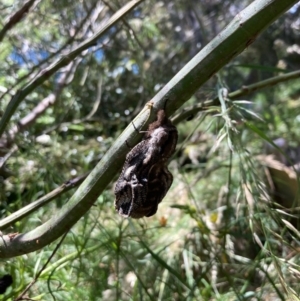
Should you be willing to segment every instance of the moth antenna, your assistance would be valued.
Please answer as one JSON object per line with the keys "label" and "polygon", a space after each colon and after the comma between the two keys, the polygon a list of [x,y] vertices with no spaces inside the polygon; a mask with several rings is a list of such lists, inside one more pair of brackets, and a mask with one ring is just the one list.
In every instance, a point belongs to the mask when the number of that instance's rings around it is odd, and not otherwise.
{"label": "moth antenna", "polygon": [[166,109],[167,103],[169,100],[169,98],[166,98],[165,101],[163,109],[166,113]]}
{"label": "moth antenna", "polygon": [[169,99],[167,97],[165,100],[164,106],[164,110],[166,110],[166,105]]}

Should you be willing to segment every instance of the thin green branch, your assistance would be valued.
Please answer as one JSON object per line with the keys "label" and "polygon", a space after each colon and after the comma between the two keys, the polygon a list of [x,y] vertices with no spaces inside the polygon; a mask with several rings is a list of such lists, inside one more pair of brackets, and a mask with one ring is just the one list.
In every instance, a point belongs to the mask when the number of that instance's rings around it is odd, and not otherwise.
{"label": "thin green branch", "polygon": [[282,82],[289,81],[287,80],[295,79],[300,77],[300,70],[295,71],[287,73],[267,79],[247,86],[242,86],[242,88],[229,94],[228,97],[231,99],[236,99],[242,96],[247,95],[258,90],[260,90],[266,87],[270,87]]}
{"label": "thin green branch", "polygon": [[[253,92],[258,91],[264,88],[269,87],[275,86],[276,84],[284,82],[292,79],[296,79],[300,77],[300,70],[295,71],[287,73],[267,79],[250,85],[244,86],[240,89],[235,91],[228,94],[228,98],[233,100],[249,94]],[[172,118],[172,122],[175,124],[181,123],[180,122],[196,115],[199,111],[203,111],[212,106],[220,106],[219,98],[217,97],[211,100],[208,100],[202,103],[194,105],[190,107],[186,108],[177,114]]]}
{"label": "thin green branch", "polygon": [[93,36],[82,43],[76,48],[65,55],[51,65],[46,68],[39,73],[39,75],[24,87],[17,91],[17,92],[11,100],[8,105],[1,119],[0,124],[0,138],[5,130],[7,125],[13,114],[21,102],[35,89],[47,80],[51,76],[57,71],[61,68],[67,65],[85,50],[92,46],[96,44],[98,39],[104,35],[111,28],[118,22],[127,14],[133,10],[136,6],[140,4],[143,0],[132,0],[113,15],[103,27]]}
{"label": "thin green branch", "polygon": [[[11,16],[6,24],[5,24],[0,32],[0,42],[2,41],[8,31],[21,21],[24,16],[25,15],[26,15],[35,2],[36,0],[29,0],[16,12]],[[36,2],[40,2],[40,0],[39,0]]]}
{"label": "thin green branch", "polygon": [[55,199],[59,196],[74,188],[78,186],[84,181],[87,176],[87,174],[81,176],[74,179],[72,179],[64,183],[59,187],[35,201],[23,207],[19,210],[13,213],[0,221],[0,229],[2,230],[6,228],[27,216],[39,208],[47,204],[51,201]]}
{"label": "thin green branch", "polygon": [[[130,36],[134,36],[133,37],[137,44],[141,49],[143,52],[147,52],[146,51],[137,35],[128,22],[124,19],[122,21],[123,23],[128,29]],[[114,8],[112,7],[110,3],[104,0],[101,1],[113,12],[115,12]]]}
{"label": "thin green branch", "polygon": [[[163,108],[168,98],[167,111],[170,115],[193,95],[199,87],[228,62],[252,43],[261,31],[299,0],[256,0],[236,16],[230,24],[213,40],[205,47],[181,70],[175,76],[152,100],[155,109]],[[127,143],[134,145],[141,137],[136,132],[135,127],[140,128],[147,122],[154,120],[154,114],[149,115],[150,109],[148,104],[134,120],[135,128],[131,123],[123,132],[67,203],[60,209],[58,213],[45,223],[30,232],[14,236],[4,235],[0,241],[0,258],[8,258],[28,253],[42,248],[57,239],[73,226],[90,208],[117,173],[121,166],[128,151]]]}

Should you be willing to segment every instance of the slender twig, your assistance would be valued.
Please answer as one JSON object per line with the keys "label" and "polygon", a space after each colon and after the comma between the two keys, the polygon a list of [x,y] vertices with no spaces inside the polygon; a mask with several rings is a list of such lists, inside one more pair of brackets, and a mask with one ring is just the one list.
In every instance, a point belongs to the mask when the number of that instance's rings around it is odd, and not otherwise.
{"label": "slender twig", "polygon": [[102,90],[102,77],[100,77],[99,81],[98,81],[96,97],[92,110],[84,117],[80,119],[76,119],[70,122],[65,122],[56,124],[53,126],[42,132],[45,134],[49,133],[54,130],[60,127],[67,127],[73,124],[78,124],[87,121],[91,120],[93,116],[97,111],[99,107],[101,102]]}
{"label": "slender twig", "polygon": [[[72,82],[76,70],[78,66],[82,60],[82,58],[78,58],[72,62],[65,68],[64,72],[60,75],[54,92],[49,94],[48,96],[41,101],[39,103],[33,110],[19,121],[18,124],[13,126],[9,131],[9,139],[5,139],[7,138],[3,136],[0,142],[2,148],[6,146],[8,147],[7,143],[11,144],[14,140],[17,134],[23,131],[31,124],[41,115],[44,113],[49,106],[53,106],[58,99],[62,92],[65,87]],[[83,31],[83,37],[88,29],[88,28],[92,21],[90,19],[86,20],[85,18],[87,24],[84,26]],[[98,16],[101,10],[99,7],[93,14],[93,20]],[[88,53],[85,49],[83,56],[84,56]],[[87,14],[90,15],[91,11]],[[98,104],[100,104],[100,99]]]}
{"label": "slender twig", "polygon": [[93,36],[82,43],[76,48],[68,53],[46,68],[40,72],[38,76],[24,87],[19,90],[14,96],[9,103],[1,119],[0,124],[0,138],[13,114],[19,105],[25,98],[28,95],[35,89],[47,80],[51,76],[57,71],[61,68],[67,65],[85,50],[92,46],[94,46],[99,38],[108,32],[108,30],[114,26],[118,22],[144,0],[132,0],[123,7],[113,15],[103,27],[95,34]]}
{"label": "slender twig", "polygon": [[279,83],[287,81],[291,79],[295,79],[300,77],[300,70],[282,74],[250,85],[246,86],[242,86],[242,88],[236,91],[229,94],[229,98],[234,99],[236,99],[240,97],[251,93],[255,91],[260,90],[266,87],[270,87],[275,85]]}
{"label": "slender twig", "polygon": [[15,145],[2,157],[0,157],[0,170],[4,165],[5,163],[15,151],[17,151],[18,148],[17,145]]}
{"label": "slender twig", "polygon": [[46,268],[49,263],[58,250],[59,248],[62,244],[65,238],[69,231],[66,231],[62,237],[59,242],[54,249],[49,257],[46,262],[38,272],[34,278],[28,285],[24,290],[14,301],[23,300],[24,300],[23,298],[24,296],[27,292],[37,281],[39,277]]}
{"label": "slender twig", "polygon": [[93,116],[96,112],[98,109],[101,102],[102,90],[102,84],[103,80],[101,76],[98,82],[96,97],[92,110],[90,111],[88,115],[81,119],[80,122],[82,122],[88,120],[93,117]]}
{"label": "slender twig", "polygon": [[[129,32],[129,34],[133,36],[133,37],[136,41],[138,45],[143,51],[144,52],[146,51],[144,47],[141,42],[137,36],[135,32],[130,25],[125,19],[122,19],[123,24],[128,28]],[[104,0],[101,1],[113,12],[115,12],[115,10],[110,4],[110,3]]]}
{"label": "slender twig", "polygon": [[[292,79],[296,79],[300,77],[300,69],[289,73],[287,73],[277,76],[246,86],[244,86],[240,89],[235,91],[228,94],[228,98],[232,100],[236,99],[267,87],[271,87],[279,83],[287,81]],[[218,106],[219,102],[218,97],[214,98],[215,99],[205,101],[199,104],[194,105],[185,109],[181,111],[172,118],[172,123],[177,124],[184,120],[185,120],[195,115],[200,111],[205,111],[211,106]]]}
{"label": "slender twig", "polygon": [[53,57],[61,55],[66,48],[71,45],[71,44],[74,40],[79,38],[79,32],[84,29],[84,25],[87,23],[90,18],[90,16],[94,10],[94,6],[91,6],[90,10],[89,10],[84,18],[83,18],[78,26],[74,28],[74,33],[59,49],[54,51],[54,52],[49,51],[49,56],[46,58],[42,60],[37,64],[33,66],[29,72],[23,76],[22,76],[16,80],[15,84],[11,87],[4,93],[0,96],[0,101],[8,94],[14,95],[15,93],[16,87],[18,87],[21,83],[22,82],[29,77],[32,79],[37,75],[32,73],[36,70],[44,65],[44,64],[49,62]]}
{"label": "slender twig", "polygon": [[[0,42],[1,42],[8,31],[21,21],[25,14],[27,14],[31,7],[32,7],[36,0],[29,0],[16,12],[11,16],[6,24],[5,24],[0,32]],[[36,1],[39,2],[40,2],[40,0]]]}
{"label": "slender twig", "polygon": [[6,217],[1,220],[0,221],[0,229],[2,230],[6,228],[27,216],[34,211],[50,202],[51,201],[55,199],[59,196],[76,187],[80,185],[85,179],[88,175],[89,173],[70,180],[64,183],[59,187],[35,201],[34,201],[27,205],[23,207],[19,210]]}
{"label": "slender twig", "polygon": [[11,143],[19,132],[22,132],[29,126],[51,106],[53,106],[60,96],[63,90],[67,84],[67,80],[69,76],[74,74],[77,66],[78,66],[79,62],[78,60],[73,60],[75,61],[71,62],[61,74],[54,92],[51,93],[37,104],[37,106],[32,109],[29,113],[18,122],[18,124],[13,126],[9,131],[9,142]]}

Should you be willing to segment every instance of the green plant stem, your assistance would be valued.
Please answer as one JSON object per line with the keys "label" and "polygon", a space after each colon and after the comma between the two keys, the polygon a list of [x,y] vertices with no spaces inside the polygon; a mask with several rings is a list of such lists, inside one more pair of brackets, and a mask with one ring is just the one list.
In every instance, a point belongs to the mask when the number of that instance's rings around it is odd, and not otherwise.
{"label": "green plant stem", "polygon": [[0,221],[0,230],[2,230],[6,228],[25,217],[34,211],[43,206],[64,193],[80,185],[84,180],[87,176],[87,174],[68,181],[64,183],[59,187],[35,201],[25,206],[19,210],[13,213],[7,217],[1,220]]}
{"label": "green plant stem", "polygon": [[[2,41],[8,31],[21,21],[22,18],[27,14],[30,9],[34,4],[36,1],[37,0],[29,0],[16,12],[11,16],[10,17],[8,21],[3,27],[0,32],[0,42]],[[38,3],[41,0],[37,1]]]}
{"label": "green plant stem", "polygon": [[[193,95],[199,87],[228,62],[251,44],[259,33],[299,0],[255,0],[235,17],[232,22],[178,72],[163,89],[156,94],[152,100],[156,109],[164,107],[167,98],[167,110],[168,114],[172,113]],[[29,232],[12,237],[4,234],[0,240],[0,258],[8,258],[28,253],[40,249],[54,241],[67,231],[86,213],[117,173],[124,161],[125,156],[128,151],[127,144],[133,145],[142,138],[136,132],[135,127],[140,128],[147,122],[154,120],[154,114],[149,115],[149,105],[133,120],[135,128],[131,123],[123,132],[67,203],[62,207],[58,213],[45,223]]]}
{"label": "green plant stem", "polygon": [[[277,76],[246,86],[242,86],[242,88],[228,94],[228,98],[233,100],[249,94],[256,91],[260,90],[264,88],[273,86],[279,83],[287,81],[293,79],[298,79],[300,76],[300,70],[296,70],[298,71],[291,72]],[[184,120],[188,119],[190,117],[196,115],[200,111],[205,111],[208,107],[213,106],[220,106],[219,98],[217,97],[211,100],[208,100],[202,103],[194,105],[183,110],[171,119],[174,124],[177,124]]]}
{"label": "green plant stem", "polygon": [[296,79],[300,77],[300,70],[296,70],[298,71],[295,71],[279,75],[247,86],[242,86],[242,88],[229,94],[228,96],[232,99],[236,99],[240,97],[251,93],[255,91],[260,90],[266,87],[270,87],[282,82],[284,82],[292,79]]}

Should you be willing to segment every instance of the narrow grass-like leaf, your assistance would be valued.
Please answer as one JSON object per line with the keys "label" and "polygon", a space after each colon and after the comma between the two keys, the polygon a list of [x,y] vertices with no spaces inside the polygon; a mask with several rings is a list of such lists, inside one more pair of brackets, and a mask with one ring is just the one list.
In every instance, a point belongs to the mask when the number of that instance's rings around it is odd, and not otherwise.
{"label": "narrow grass-like leaf", "polygon": [[284,224],[285,224],[288,229],[295,233],[298,237],[299,239],[300,237],[300,232],[288,221],[284,219],[281,219]]}
{"label": "narrow grass-like leaf", "polygon": [[260,116],[252,111],[249,110],[241,106],[237,105],[234,106],[237,107],[239,109],[244,111],[258,119],[263,122],[265,122]]}
{"label": "narrow grass-like leaf", "polygon": [[151,250],[143,240],[140,240],[141,245],[148,251],[151,255],[160,265],[166,269],[175,277],[186,287],[190,289],[192,288],[185,282],[185,281],[177,271],[175,270],[169,265],[159,256]]}
{"label": "narrow grass-like leaf", "polygon": [[235,100],[234,99],[233,104],[253,104],[253,102],[252,101],[244,100]]}
{"label": "narrow grass-like leaf", "polygon": [[235,64],[231,66],[234,67],[246,68],[254,70],[259,70],[269,72],[281,72],[286,73],[290,71],[285,69],[280,68],[276,68],[276,67],[260,65],[248,64]]}

